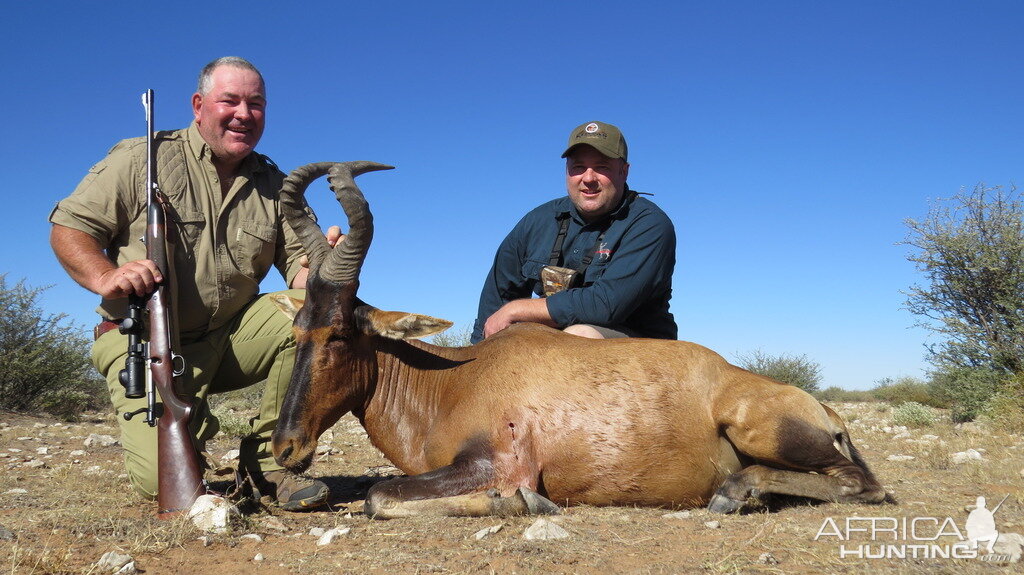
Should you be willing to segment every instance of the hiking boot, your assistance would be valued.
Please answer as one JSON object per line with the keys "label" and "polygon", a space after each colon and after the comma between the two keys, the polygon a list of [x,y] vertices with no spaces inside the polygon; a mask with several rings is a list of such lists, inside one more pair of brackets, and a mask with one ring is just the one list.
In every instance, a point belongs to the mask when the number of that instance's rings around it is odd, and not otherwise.
{"label": "hiking boot", "polygon": [[262,472],[263,481],[258,482],[257,488],[261,495],[270,497],[276,500],[281,509],[288,511],[301,511],[314,509],[326,505],[329,495],[329,489],[323,482],[283,470]]}

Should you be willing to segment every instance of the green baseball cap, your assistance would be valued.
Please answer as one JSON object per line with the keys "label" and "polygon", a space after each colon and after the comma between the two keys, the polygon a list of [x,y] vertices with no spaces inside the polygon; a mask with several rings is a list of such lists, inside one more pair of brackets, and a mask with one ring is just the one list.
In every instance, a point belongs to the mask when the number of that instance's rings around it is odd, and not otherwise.
{"label": "green baseball cap", "polygon": [[592,146],[605,156],[612,158],[620,158],[627,162],[628,151],[626,142],[621,132],[616,126],[601,122],[588,122],[577,127],[570,133],[567,147],[561,157],[565,158],[575,146],[586,144]]}

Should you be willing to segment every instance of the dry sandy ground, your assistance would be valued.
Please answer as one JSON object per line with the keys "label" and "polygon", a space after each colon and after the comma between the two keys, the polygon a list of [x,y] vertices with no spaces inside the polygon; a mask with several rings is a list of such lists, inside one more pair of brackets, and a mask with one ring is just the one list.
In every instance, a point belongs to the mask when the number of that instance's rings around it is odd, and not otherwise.
{"label": "dry sandy ground", "polygon": [[[570,534],[563,540],[525,540],[523,534],[536,518],[469,518],[372,521],[361,514],[361,498],[376,476],[397,474],[370,444],[358,423],[347,415],[323,438],[320,458],[310,471],[333,487],[330,510],[299,514],[270,509],[248,515],[227,534],[205,536],[184,520],[168,522],[154,519],[155,505],[134,495],[124,477],[119,446],[83,446],[89,434],[117,434],[112,416],[99,415],[78,424],[63,424],[47,419],[0,413],[0,527],[0,573],[101,573],[95,563],[109,550],[131,555],[138,569],[148,574],[203,573],[474,573],[1019,573],[1022,564],[990,559],[926,557],[943,553],[960,554],[958,533],[966,534],[966,516],[979,495],[987,498],[990,509],[1006,496],[994,517],[1001,533],[1024,532],[1024,437],[991,433],[981,426],[955,427],[944,422],[927,428],[904,430],[893,426],[889,409],[881,404],[844,404],[836,407],[849,423],[852,437],[883,483],[901,500],[896,507],[798,503],[760,508],[742,515],[715,516],[696,509],[687,517],[665,516],[672,510],[574,507],[555,520]],[[349,528],[348,534],[320,548],[310,528]],[[983,458],[956,464],[950,455],[975,448]],[[211,453],[219,458],[235,446],[227,437],[212,444]],[[908,558],[871,558],[866,555],[903,552]],[[502,528],[479,539],[473,535],[495,525]]]}

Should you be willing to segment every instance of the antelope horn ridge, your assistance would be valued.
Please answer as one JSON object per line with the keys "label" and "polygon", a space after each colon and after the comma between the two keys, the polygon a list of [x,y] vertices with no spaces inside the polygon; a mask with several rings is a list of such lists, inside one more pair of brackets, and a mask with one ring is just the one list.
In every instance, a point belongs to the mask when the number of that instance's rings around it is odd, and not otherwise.
{"label": "antelope horn ridge", "polygon": [[350,284],[356,282],[373,236],[373,219],[364,196],[354,181],[355,176],[372,171],[393,169],[393,166],[365,161],[337,163],[330,169],[328,179],[338,201],[348,218],[349,229],[344,239],[331,251],[319,272],[320,277],[326,280],[343,284]]}
{"label": "antelope horn ridge", "polygon": [[[281,192],[282,211],[286,219],[299,238],[309,259],[311,273],[331,282],[350,283],[356,281],[373,235],[372,215],[362,193],[353,181],[356,176],[372,171],[393,169],[393,166],[364,161],[342,163],[328,162],[313,163],[298,167],[284,180]],[[304,193],[310,182],[328,173],[330,185],[349,220],[349,229],[344,239],[332,250],[318,225],[307,213]]]}

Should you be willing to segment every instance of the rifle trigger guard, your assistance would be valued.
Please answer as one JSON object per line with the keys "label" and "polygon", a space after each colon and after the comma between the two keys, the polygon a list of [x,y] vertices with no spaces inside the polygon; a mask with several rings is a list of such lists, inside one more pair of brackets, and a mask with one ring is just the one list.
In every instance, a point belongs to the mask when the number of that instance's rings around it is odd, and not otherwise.
{"label": "rifle trigger guard", "polygon": [[174,377],[179,377],[183,375],[186,369],[187,365],[185,360],[183,356],[177,354],[172,351],[171,353],[172,359],[172,373]]}

